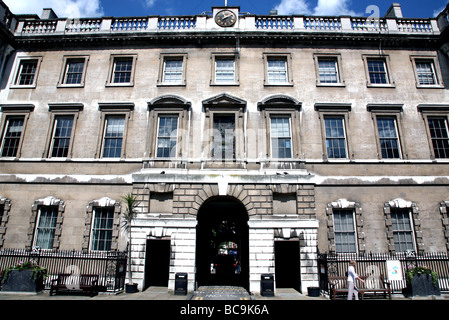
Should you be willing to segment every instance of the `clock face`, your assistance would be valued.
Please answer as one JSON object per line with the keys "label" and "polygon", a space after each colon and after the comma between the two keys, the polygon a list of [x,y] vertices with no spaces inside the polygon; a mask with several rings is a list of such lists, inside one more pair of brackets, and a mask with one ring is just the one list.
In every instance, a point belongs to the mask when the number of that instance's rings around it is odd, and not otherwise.
{"label": "clock face", "polygon": [[215,17],[215,21],[219,26],[226,27],[230,27],[234,25],[236,23],[237,19],[236,14],[233,12],[229,10],[221,10],[223,11],[218,12]]}

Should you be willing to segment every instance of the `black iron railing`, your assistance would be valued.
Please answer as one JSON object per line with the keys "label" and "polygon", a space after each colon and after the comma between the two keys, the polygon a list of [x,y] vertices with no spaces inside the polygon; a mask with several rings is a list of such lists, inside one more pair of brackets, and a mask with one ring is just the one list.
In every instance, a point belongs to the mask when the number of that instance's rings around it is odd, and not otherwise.
{"label": "black iron railing", "polygon": [[23,249],[4,249],[0,251],[0,276],[7,267],[16,265],[20,262],[33,262],[38,264],[39,266],[47,268],[48,276],[44,284],[45,289],[50,289],[51,281],[57,278],[58,273],[89,274],[99,274],[99,281],[100,291],[109,292],[118,292],[124,290],[127,257],[126,253],[115,251],[98,251],[94,252],[39,250],[35,250],[31,251]]}
{"label": "black iron railing", "polygon": [[371,253],[362,255],[352,254],[319,254],[318,263],[320,278],[320,284],[321,290],[329,291],[328,277],[333,276],[345,276],[348,268],[349,262],[354,259],[357,262],[356,267],[356,272],[361,276],[384,275],[388,280],[387,260],[393,260],[400,261],[402,272],[402,280],[396,280],[390,281],[391,287],[393,293],[401,293],[402,289],[406,288],[406,271],[408,267],[424,266],[438,273],[438,281],[441,292],[449,292],[449,257],[448,253],[432,253],[416,254],[413,252],[406,253],[397,253],[393,254],[385,253]]}

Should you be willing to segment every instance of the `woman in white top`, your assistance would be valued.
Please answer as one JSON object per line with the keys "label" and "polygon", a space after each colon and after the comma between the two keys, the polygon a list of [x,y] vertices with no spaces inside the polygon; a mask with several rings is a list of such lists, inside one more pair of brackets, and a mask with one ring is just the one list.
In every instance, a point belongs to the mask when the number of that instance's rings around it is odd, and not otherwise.
{"label": "woman in white top", "polygon": [[358,292],[356,287],[355,286],[355,280],[358,279],[364,283],[365,281],[359,277],[359,276],[355,271],[354,265],[355,266],[357,261],[351,260],[348,269],[348,276],[347,280],[348,284],[348,295],[347,300],[352,300],[352,296],[353,294],[355,296],[355,300],[359,300],[358,297]]}

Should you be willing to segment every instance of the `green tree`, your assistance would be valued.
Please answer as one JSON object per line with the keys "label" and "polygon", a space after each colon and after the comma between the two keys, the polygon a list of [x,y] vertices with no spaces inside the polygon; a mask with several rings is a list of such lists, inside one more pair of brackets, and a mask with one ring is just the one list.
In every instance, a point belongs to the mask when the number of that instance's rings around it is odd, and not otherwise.
{"label": "green tree", "polygon": [[125,203],[126,207],[125,208],[125,212],[122,219],[122,229],[127,233],[128,237],[128,284],[132,284],[131,256],[132,232],[131,224],[133,220],[137,217],[137,213],[136,208],[139,204],[137,200],[137,196],[135,196],[129,193],[121,197]]}

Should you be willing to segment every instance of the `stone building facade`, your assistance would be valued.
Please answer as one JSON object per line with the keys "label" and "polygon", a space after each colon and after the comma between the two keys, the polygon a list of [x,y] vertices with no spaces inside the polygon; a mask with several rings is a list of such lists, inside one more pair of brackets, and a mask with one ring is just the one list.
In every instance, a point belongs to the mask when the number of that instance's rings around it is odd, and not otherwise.
{"label": "stone building facade", "polygon": [[138,215],[132,226],[131,270],[141,290],[153,285],[164,285],[173,291],[176,273],[187,273],[189,292],[202,285],[232,283],[259,293],[262,274],[275,274],[276,287],[293,287],[302,292],[319,283],[318,253],[421,252],[448,251],[449,154],[446,38],[447,10],[437,18],[421,19],[403,18],[399,4],[393,4],[384,18],[349,17],[259,16],[239,12],[239,7],[214,7],[212,12],[189,17],[151,17],[74,19],[59,18],[50,10],[44,10],[44,17],[19,16],[10,33],[12,49],[8,49],[1,83],[0,248],[40,248],[44,250],[126,250],[127,241],[119,226],[124,207],[121,197],[129,192],[138,197]]}

